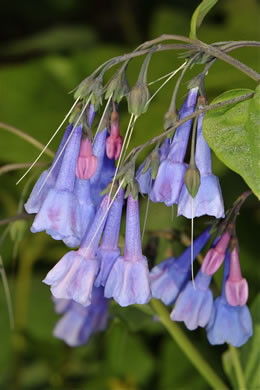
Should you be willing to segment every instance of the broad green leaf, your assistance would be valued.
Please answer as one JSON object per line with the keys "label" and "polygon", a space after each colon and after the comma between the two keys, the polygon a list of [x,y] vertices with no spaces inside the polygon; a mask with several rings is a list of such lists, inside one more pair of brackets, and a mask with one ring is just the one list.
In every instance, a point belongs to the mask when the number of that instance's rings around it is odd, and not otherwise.
{"label": "broad green leaf", "polygon": [[[247,184],[259,199],[260,197],[260,133],[259,129],[260,123],[260,88],[257,87],[254,97],[245,101],[230,105],[210,111],[206,113],[203,122],[203,133],[208,144],[216,154],[218,158],[232,170],[241,175]],[[246,89],[236,89],[227,91],[213,100],[212,104],[235,98],[253,92],[252,90]]]}
{"label": "broad green leaf", "polygon": [[205,17],[211,9],[217,2],[219,0],[203,0],[198,7],[197,7],[192,16],[190,26],[190,32],[189,36],[193,39],[197,39],[197,31]]}

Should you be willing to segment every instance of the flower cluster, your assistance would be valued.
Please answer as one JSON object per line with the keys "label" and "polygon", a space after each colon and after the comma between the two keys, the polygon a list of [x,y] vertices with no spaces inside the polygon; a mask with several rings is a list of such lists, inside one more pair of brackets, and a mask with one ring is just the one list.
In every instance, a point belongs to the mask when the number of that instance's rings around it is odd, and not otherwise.
{"label": "flower cluster", "polygon": [[[112,298],[121,306],[148,303],[152,297],[160,299],[167,305],[175,304],[170,318],[175,321],[183,321],[190,330],[207,326],[208,337],[211,344],[229,342],[235,345],[242,345],[252,334],[250,316],[246,303],[248,294],[247,283],[241,276],[237,247],[232,248],[230,261],[227,247],[231,237],[228,231],[215,239],[213,246],[208,252],[194,282],[190,281],[192,263],[212,236],[211,230],[207,229],[194,241],[193,250],[189,246],[178,259],[172,258],[166,259],[149,271],[147,259],[142,252],[140,229],[138,192],[148,195],[152,202],[162,202],[169,206],[177,204],[178,214],[190,218],[207,214],[219,218],[224,216],[224,207],[218,178],[212,174],[210,149],[203,136],[202,129],[203,114],[198,117],[195,156],[195,162],[200,178],[200,186],[194,196],[184,181],[189,168],[185,161],[185,156],[193,120],[187,121],[178,127],[174,135],[160,142],[135,173],[135,158],[118,172],[115,162],[122,155],[123,141],[119,128],[119,117],[114,100],[110,120],[104,115],[93,138],[92,125],[95,113],[93,104],[89,104],[82,120],[76,115],[67,128],[51,167],[42,173],[24,207],[28,213],[36,214],[31,229],[33,233],[44,231],[56,240],[62,240],[68,247],[75,248],[65,254],[48,273],[43,282],[50,286],[57,312],[63,315],[55,327],[54,335],[73,347],[85,343],[92,333],[105,329],[108,317],[108,301]],[[209,288],[212,277],[224,261],[226,255],[223,295],[214,302],[213,295]],[[197,104],[198,88],[192,88],[180,110],[179,117],[183,119],[194,112]],[[121,219],[126,198],[126,224],[123,254],[119,245]],[[220,331],[224,321],[230,325]]]}

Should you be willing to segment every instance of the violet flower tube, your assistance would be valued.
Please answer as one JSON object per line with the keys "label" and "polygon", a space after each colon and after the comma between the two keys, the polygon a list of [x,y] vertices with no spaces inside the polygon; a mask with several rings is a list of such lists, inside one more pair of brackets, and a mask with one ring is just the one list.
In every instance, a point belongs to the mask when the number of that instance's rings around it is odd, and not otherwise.
{"label": "violet flower tube", "polygon": [[[171,305],[176,299],[182,289],[189,279],[191,272],[191,247],[188,247],[177,259],[173,258],[169,258],[163,261],[152,269],[150,273],[151,287],[153,297],[162,300],[164,304]],[[206,229],[199,237],[194,240],[193,249],[193,261],[205,245],[211,236],[210,229]]]}
{"label": "violet flower tube", "polygon": [[123,204],[124,204],[124,191],[120,189],[110,209],[104,231],[101,243],[97,251],[97,255],[99,263],[99,272],[96,278],[95,282],[95,286],[105,286],[108,276],[114,263],[121,253],[121,250],[118,246],[118,244]]}
{"label": "violet flower tube", "polygon": [[[152,189],[152,188],[154,181],[152,178],[151,169],[150,167],[145,173],[141,173],[145,165],[145,160],[139,167],[136,173],[136,179],[139,185],[140,192],[143,194],[149,194]],[[167,158],[168,154],[170,150],[170,139],[166,137],[158,151],[160,160],[160,163]]]}
{"label": "violet flower tube", "polygon": [[77,197],[79,204],[80,211],[81,227],[81,240],[82,240],[88,230],[90,226],[93,221],[95,214],[95,207],[91,197],[90,188],[90,180],[81,180],[76,177],[75,182],[74,192]]}
{"label": "violet flower tube", "polygon": [[72,300],[55,300],[55,307],[59,305],[59,301],[65,301],[66,305],[64,309],[62,318],[58,321],[53,331],[54,336],[64,341],[68,345],[72,347],[79,346],[87,343],[92,334],[105,330],[107,326],[108,316],[108,307],[109,301],[104,296],[104,289],[101,287],[97,288],[93,287],[92,302],[89,306],[85,307]]}
{"label": "violet flower tube", "polygon": [[[69,124],[66,129],[52,164],[50,168],[42,172],[39,178],[34,186],[30,195],[27,201],[24,205],[25,210],[29,214],[34,214],[38,213],[43,202],[47,196],[49,190],[55,186],[55,182],[63,159],[63,153],[60,157],[57,163],[56,162],[59,155],[74,125]],[[46,179],[55,162],[56,164],[52,171],[47,180]],[[43,187],[40,192],[38,192],[45,180],[46,181]]]}
{"label": "violet flower tube", "polygon": [[64,256],[62,258],[47,275],[43,282],[51,286],[51,293],[57,298],[71,299],[85,306],[91,305],[92,290],[95,278],[98,271],[98,261],[96,255],[97,250],[101,235],[103,231],[106,220],[108,205],[109,207],[109,195],[106,195],[102,201],[91,226],[83,240],[80,247],[77,251],[71,251]]}
{"label": "violet flower tube", "polygon": [[81,233],[80,235],[81,226],[79,204],[74,193],[75,174],[80,145],[82,131],[82,127],[80,124],[74,131],[65,149],[63,159],[54,187],[49,189],[48,193],[38,213],[35,218],[31,228],[32,233],[40,232],[44,230],[56,240],[63,240],[68,246],[73,247],[80,245]]}
{"label": "violet flower tube", "polygon": [[146,257],[142,255],[142,249],[140,232],[139,211],[138,200],[134,200],[130,193],[127,200],[126,230],[125,239],[125,247],[124,256],[120,256],[115,262],[109,274],[105,287],[105,297],[109,298],[113,297],[117,303],[122,306],[126,306],[137,303],[138,304],[146,304],[151,298],[148,266]]}
{"label": "violet flower tube", "polygon": [[207,215],[215,216],[217,218],[224,218],[224,206],[223,199],[218,177],[212,174],[211,151],[202,133],[202,124],[204,113],[199,116],[198,122],[195,160],[197,167],[200,172],[200,186],[198,192],[193,200],[193,213],[192,210],[192,198],[185,185],[182,188],[178,204],[178,216],[182,215],[187,218],[198,217],[206,214]]}
{"label": "violet flower tube", "polygon": [[221,296],[216,299],[207,328],[207,336],[211,345],[218,345],[228,343],[236,347],[239,347],[246,343],[253,333],[252,320],[249,309],[248,309],[247,305],[239,306],[232,306],[227,302],[225,290],[225,286],[230,270],[230,255],[227,249],[224,265],[224,271],[223,284]]}
{"label": "violet flower tube", "polygon": [[[184,163],[184,159],[186,152],[192,121],[191,119],[177,128],[171,146],[168,156],[160,165],[152,190],[149,195],[151,200],[154,202],[164,202],[168,207],[178,202],[179,197],[184,181],[184,175],[188,165]],[[190,90],[188,95],[180,110],[180,118],[182,119],[194,112],[196,105],[198,88],[194,88]]]}

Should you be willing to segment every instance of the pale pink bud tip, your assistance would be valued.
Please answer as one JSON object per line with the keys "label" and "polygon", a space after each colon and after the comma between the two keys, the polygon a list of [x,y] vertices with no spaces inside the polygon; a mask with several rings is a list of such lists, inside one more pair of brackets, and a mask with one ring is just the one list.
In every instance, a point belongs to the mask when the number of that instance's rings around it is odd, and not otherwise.
{"label": "pale pink bud tip", "polygon": [[86,138],[87,139],[82,139],[81,144],[79,155],[76,168],[76,175],[79,179],[83,180],[87,180],[91,178],[95,173],[97,168],[98,161],[97,157],[93,155],[91,142]]}
{"label": "pale pink bud tip", "polygon": [[236,248],[234,248],[231,254],[230,261],[230,269],[229,276],[226,282],[225,289],[226,297],[229,304],[233,306],[239,306],[237,305],[243,306],[247,302],[248,296],[248,285],[246,280],[242,277],[241,272],[239,260],[238,252]]}
{"label": "pale pink bud tip", "polygon": [[225,253],[228,243],[230,239],[230,235],[227,231],[221,238],[215,248],[211,248],[207,253],[204,259],[202,266],[202,271],[208,275],[212,275],[219,269],[223,262],[225,257]]}
{"label": "pale pink bud tip", "polygon": [[248,299],[248,285],[247,280],[243,278],[242,277],[240,281],[232,281],[228,279],[226,282],[225,286],[225,290],[226,298],[228,302],[231,306],[244,306],[246,303]]}
{"label": "pale pink bud tip", "polygon": [[113,158],[118,159],[120,155],[122,148],[123,140],[121,136],[119,136],[115,138],[111,135],[107,138],[106,143],[106,153],[108,158],[111,159]]}

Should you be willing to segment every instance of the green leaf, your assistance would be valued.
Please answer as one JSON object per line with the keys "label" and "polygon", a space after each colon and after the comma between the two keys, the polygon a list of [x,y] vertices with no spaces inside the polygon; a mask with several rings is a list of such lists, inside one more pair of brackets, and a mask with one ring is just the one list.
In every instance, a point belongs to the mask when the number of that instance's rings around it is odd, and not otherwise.
{"label": "green leaf", "polygon": [[[252,99],[247,100],[210,111],[206,113],[203,122],[203,133],[208,144],[216,154],[218,158],[232,170],[241,175],[247,184],[259,199],[260,197],[260,166],[259,161],[260,139],[259,124],[260,126],[260,89],[258,86]],[[236,89],[227,91],[213,100],[212,104],[220,102],[241,96],[246,94],[254,92],[248,89]]]}
{"label": "green leaf", "polygon": [[198,7],[197,7],[192,16],[190,26],[190,32],[189,36],[193,39],[197,39],[197,31],[205,17],[211,9],[217,2],[219,0],[203,0]]}

